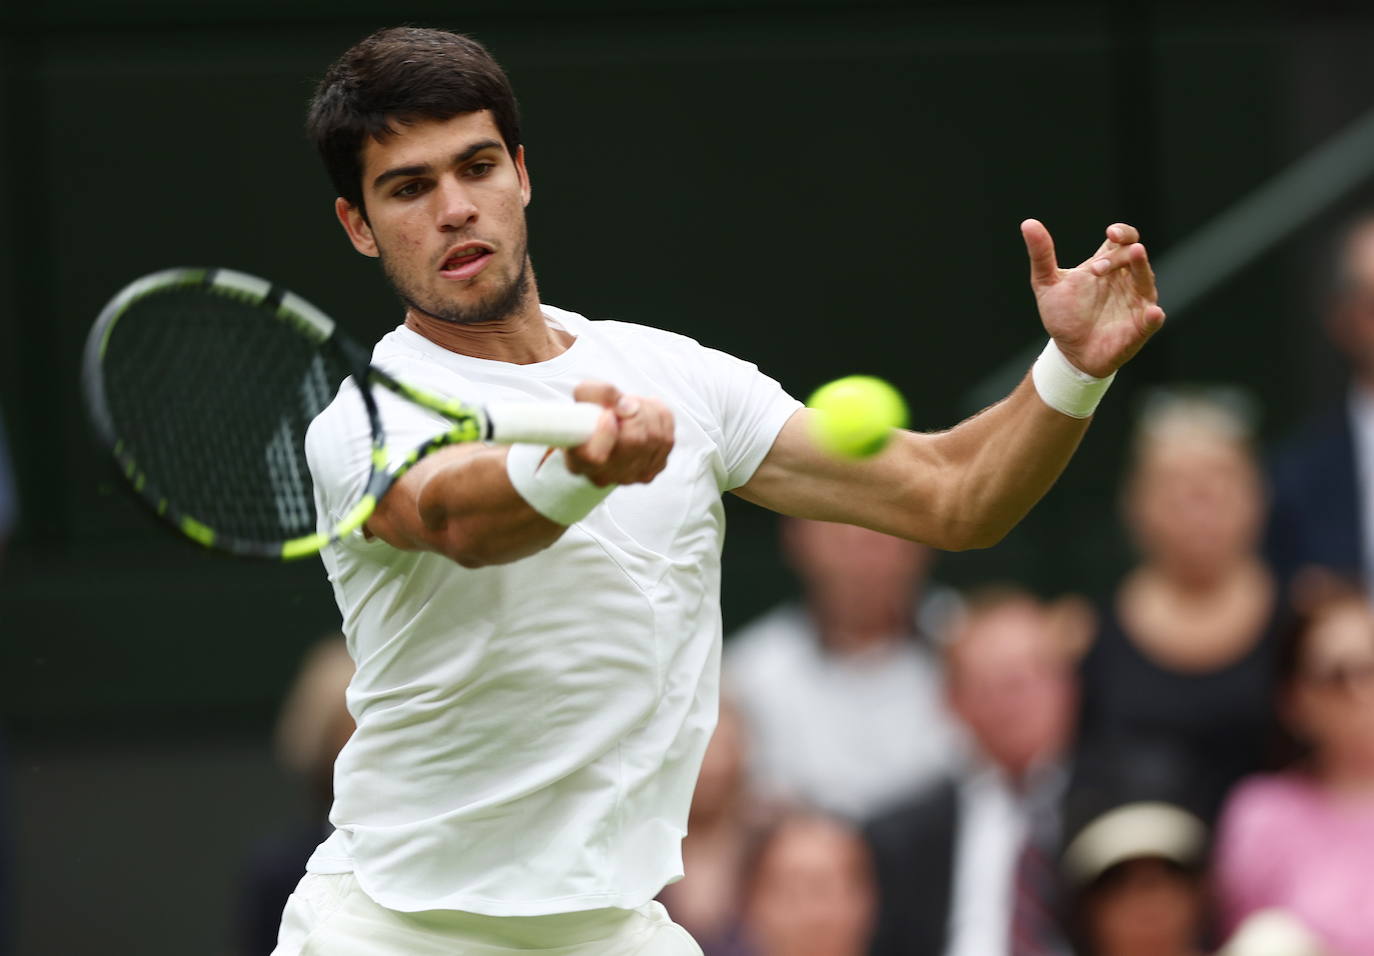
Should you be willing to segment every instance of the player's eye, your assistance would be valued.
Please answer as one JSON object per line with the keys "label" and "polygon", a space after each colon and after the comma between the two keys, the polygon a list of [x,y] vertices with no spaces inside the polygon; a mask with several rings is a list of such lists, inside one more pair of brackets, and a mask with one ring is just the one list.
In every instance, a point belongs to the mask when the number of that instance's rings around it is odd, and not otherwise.
{"label": "player's eye", "polygon": [[422,192],[424,187],[422,182],[418,181],[412,181],[406,183],[398,188],[393,194],[397,198],[408,198],[416,196]]}
{"label": "player's eye", "polygon": [[475,177],[479,178],[486,175],[497,166],[495,163],[490,161],[480,161],[469,166],[467,170],[469,175]]}

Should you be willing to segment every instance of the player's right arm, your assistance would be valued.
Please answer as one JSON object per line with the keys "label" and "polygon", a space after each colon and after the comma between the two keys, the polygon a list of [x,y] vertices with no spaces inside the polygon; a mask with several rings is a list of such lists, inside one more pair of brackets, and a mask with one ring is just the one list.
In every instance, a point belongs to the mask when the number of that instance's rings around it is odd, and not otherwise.
{"label": "player's right arm", "polygon": [[[402,550],[435,552],[469,568],[512,562],[538,552],[559,540],[567,527],[541,515],[514,489],[507,472],[507,446],[457,445],[423,458],[388,491],[364,526],[364,533]],[[648,482],[663,469],[673,442],[673,415],[658,400],[621,394],[613,385],[586,382],[573,391],[576,400],[601,404],[606,410],[590,440],[565,452],[568,468],[599,486]]]}

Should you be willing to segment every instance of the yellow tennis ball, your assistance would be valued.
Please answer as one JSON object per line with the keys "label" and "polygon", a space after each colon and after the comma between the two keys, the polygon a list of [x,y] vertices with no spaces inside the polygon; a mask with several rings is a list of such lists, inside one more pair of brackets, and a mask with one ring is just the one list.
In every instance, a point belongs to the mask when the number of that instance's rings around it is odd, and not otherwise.
{"label": "yellow tennis ball", "polygon": [[812,394],[806,405],[818,413],[813,417],[813,437],[820,446],[835,455],[847,458],[865,458],[876,454],[886,446],[895,429],[905,427],[909,418],[906,403],[899,392],[889,383],[879,378],[865,375],[851,375],[823,385]]}

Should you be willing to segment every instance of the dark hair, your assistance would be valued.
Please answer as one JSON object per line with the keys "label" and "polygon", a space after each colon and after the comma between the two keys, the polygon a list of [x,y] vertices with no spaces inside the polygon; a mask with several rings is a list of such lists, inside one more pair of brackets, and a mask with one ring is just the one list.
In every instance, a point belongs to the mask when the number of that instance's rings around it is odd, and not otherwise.
{"label": "dark hair", "polygon": [[336,190],[349,203],[363,210],[361,154],[366,136],[379,142],[396,133],[395,123],[405,125],[424,120],[445,120],[462,113],[489,110],[512,157],[521,143],[518,105],[505,73],[481,44],[463,35],[426,28],[400,27],[378,31],[355,45],[330,66],[317,87],[307,114],[306,131],[319,151]]}

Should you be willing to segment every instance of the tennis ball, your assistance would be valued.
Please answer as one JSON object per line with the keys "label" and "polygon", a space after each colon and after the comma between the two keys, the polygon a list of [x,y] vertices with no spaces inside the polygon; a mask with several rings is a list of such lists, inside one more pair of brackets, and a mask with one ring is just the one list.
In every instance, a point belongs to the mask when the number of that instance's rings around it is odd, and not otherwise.
{"label": "tennis ball", "polygon": [[812,394],[806,405],[818,413],[813,417],[813,437],[820,446],[836,456],[847,458],[865,458],[876,454],[883,449],[891,437],[893,429],[905,427],[908,420],[907,407],[900,393],[890,384],[880,378],[864,375],[851,375],[823,385]]}

